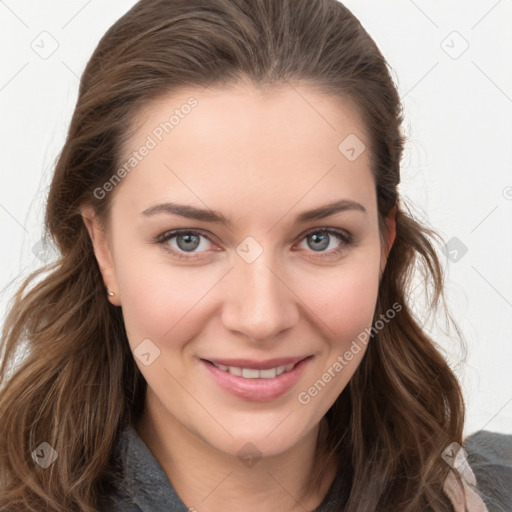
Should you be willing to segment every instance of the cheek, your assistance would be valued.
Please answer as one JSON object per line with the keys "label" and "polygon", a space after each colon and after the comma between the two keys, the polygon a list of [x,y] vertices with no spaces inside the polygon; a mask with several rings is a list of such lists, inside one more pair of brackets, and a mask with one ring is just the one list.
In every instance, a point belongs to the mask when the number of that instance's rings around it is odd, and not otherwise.
{"label": "cheek", "polygon": [[315,312],[317,320],[315,334],[323,338],[323,353],[312,374],[305,380],[304,385],[297,396],[297,401],[309,415],[312,423],[324,415],[347,385],[363,359],[366,350],[376,305],[379,281],[379,255],[373,251],[356,262],[337,268],[336,274],[325,280],[320,280],[307,296],[308,306]]}
{"label": "cheek", "polygon": [[178,332],[188,331],[189,336],[193,329],[190,324],[192,318],[197,319],[197,315],[202,311],[202,301],[208,302],[204,294],[215,285],[211,271],[209,274],[198,268],[173,267],[160,263],[145,262],[141,259],[133,265],[129,263],[121,266],[118,275],[124,317],[127,329],[136,336],[148,337],[152,336],[156,339],[172,338],[177,339]]}
{"label": "cheek", "polygon": [[378,275],[371,276],[371,272],[367,272],[356,279],[357,276],[351,276],[344,281],[337,292],[332,294],[330,309],[326,304],[326,311],[329,311],[328,317],[332,331],[336,334],[337,339],[346,342],[353,339],[363,330],[371,325],[374,313],[377,298],[378,286]]}
{"label": "cheek", "polygon": [[359,254],[357,258],[347,260],[336,267],[329,269],[318,269],[313,273],[307,275],[303,272],[297,275],[295,289],[305,305],[305,311],[310,311],[316,317],[318,325],[322,327],[324,337],[332,343],[342,344],[349,341],[372,323],[377,299],[379,283],[379,261],[380,255],[377,250],[372,249]]}

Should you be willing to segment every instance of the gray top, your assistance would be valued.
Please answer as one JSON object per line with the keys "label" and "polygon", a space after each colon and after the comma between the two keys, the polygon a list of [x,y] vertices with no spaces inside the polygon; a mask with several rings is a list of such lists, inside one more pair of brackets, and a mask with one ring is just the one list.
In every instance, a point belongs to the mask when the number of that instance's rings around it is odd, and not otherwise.
{"label": "gray top", "polygon": [[465,447],[468,462],[476,477],[478,488],[485,504],[490,512],[512,512],[512,435],[508,435],[481,430],[471,435],[465,441]]}
{"label": "gray top", "polygon": [[[132,426],[128,425],[123,429],[119,438],[118,453],[124,470],[125,476],[117,494],[105,498],[104,512],[189,512],[189,508],[184,504],[170,483],[164,471],[147,446]],[[467,438],[465,447],[468,457],[468,461],[476,477],[479,491],[490,512],[512,512],[512,435],[505,435],[484,431],[480,431]],[[334,512],[339,509],[340,502],[345,503],[349,491],[342,477],[338,474],[322,503],[314,512]]]}

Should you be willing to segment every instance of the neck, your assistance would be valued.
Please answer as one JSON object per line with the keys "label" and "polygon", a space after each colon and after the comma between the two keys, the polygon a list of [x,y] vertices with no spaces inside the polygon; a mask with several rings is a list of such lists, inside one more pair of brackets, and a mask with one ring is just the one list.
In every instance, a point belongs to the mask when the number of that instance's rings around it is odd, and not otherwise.
{"label": "neck", "polygon": [[307,492],[312,471],[319,429],[318,425],[309,432],[294,446],[285,452],[274,456],[243,460],[239,457],[221,452],[205,442],[175,419],[153,407],[147,401],[142,419],[134,426],[140,436],[158,461],[179,496],[189,509],[204,512],[240,512],[255,512],[279,510],[285,512],[311,511],[320,505],[335,477],[335,467],[330,467],[319,489]]}

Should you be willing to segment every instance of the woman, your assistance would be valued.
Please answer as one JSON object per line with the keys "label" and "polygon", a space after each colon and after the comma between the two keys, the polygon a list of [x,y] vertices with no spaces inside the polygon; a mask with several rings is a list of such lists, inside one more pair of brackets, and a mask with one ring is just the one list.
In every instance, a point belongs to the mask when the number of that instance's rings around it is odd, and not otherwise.
{"label": "woman", "polygon": [[[383,56],[355,17],[335,0],[141,0],[106,32],[85,69],[68,137],[58,161],[48,199],[46,227],[63,255],[31,289],[29,278],[18,294],[3,331],[6,354],[2,364],[0,497],[2,510],[206,511],[440,511],[486,510],[463,450],[464,405],[458,380],[414,317],[406,299],[414,266],[420,266],[433,287],[432,307],[442,298],[443,276],[433,243],[435,234],[406,214],[397,191],[403,146],[401,105]],[[26,335],[31,353],[8,379],[7,366]]]}

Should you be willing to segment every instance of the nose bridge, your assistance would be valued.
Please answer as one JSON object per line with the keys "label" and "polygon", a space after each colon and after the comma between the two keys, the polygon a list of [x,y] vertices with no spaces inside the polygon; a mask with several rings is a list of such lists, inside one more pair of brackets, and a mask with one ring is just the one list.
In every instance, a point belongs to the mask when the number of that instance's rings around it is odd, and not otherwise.
{"label": "nose bridge", "polygon": [[280,276],[270,251],[264,251],[253,261],[237,256],[234,270],[231,274],[229,290],[224,307],[223,317],[226,328],[242,333],[257,341],[263,341],[271,339],[284,330],[294,325],[298,318],[298,313],[293,294],[284,283],[284,276]]}

